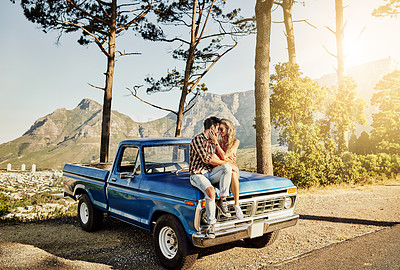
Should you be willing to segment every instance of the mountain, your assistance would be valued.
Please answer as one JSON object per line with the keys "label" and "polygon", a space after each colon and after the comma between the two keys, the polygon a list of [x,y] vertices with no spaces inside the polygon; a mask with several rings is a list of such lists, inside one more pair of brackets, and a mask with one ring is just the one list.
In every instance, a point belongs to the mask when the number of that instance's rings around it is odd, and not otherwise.
{"label": "mountain", "polygon": [[[203,120],[210,116],[216,116],[220,118],[225,118],[231,120],[237,129],[237,138],[241,141],[240,146],[242,148],[255,147],[255,130],[253,127],[255,114],[254,91],[250,90],[245,92],[239,92],[222,95],[207,93],[203,94],[197,101],[195,106],[185,115],[182,125],[182,134],[186,137],[192,137],[196,134],[200,133],[203,129]],[[168,117],[175,120],[174,114],[170,114]]]}
{"label": "mountain", "polygon": [[[12,141],[0,145],[0,169],[5,169],[8,163],[12,164],[13,168],[19,168],[21,164],[26,164],[28,169],[34,163],[39,169],[50,168],[61,168],[67,162],[87,163],[99,160],[100,138],[102,110],[101,105],[89,99],[83,99],[74,109],[68,110],[64,108],[56,110],[52,113],[37,120],[24,135]],[[240,148],[248,148],[255,147],[255,129],[253,128],[255,112],[254,97],[253,90],[222,95],[205,93],[198,98],[194,107],[185,115],[182,125],[182,136],[190,137],[203,131],[203,122],[206,117],[213,116],[230,119],[237,127],[237,137],[241,141]],[[175,131],[175,115],[171,114],[156,120],[144,123],[135,122],[128,116],[112,110],[111,121],[110,148],[110,159],[112,159],[118,144],[121,140],[132,138],[173,136]],[[358,86],[359,95],[369,104],[375,86],[384,75],[399,67],[397,63],[392,57],[359,66],[348,70],[348,75],[354,78]],[[320,84],[330,86],[336,83],[336,74],[329,74],[317,80]],[[363,129],[369,130],[373,108],[369,107],[367,111],[369,121],[366,127],[357,127],[358,135]],[[277,139],[277,132],[273,131],[272,138],[275,144]]]}
{"label": "mountain", "polygon": [[[74,110],[58,109],[52,113],[37,120],[35,122],[23,136],[9,142],[0,145],[0,168],[6,168],[6,164],[11,163],[13,168],[19,168],[21,164],[26,164],[28,169],[32,164],[36,164],[38,168],[62,168],[63,164],[67,162],[90,162],[99,159],[99,147],[101,128],[102,106],[94,101],[87,99],[83,99]],[[110,154],[113,155],[118,144],[123,139],[139,137],[160,137],[165,135],[163,132],[173,125],[173,121],[166,118],[153,121],[144,124],[135,122],[129,117],[116,111],[112,111],[112,116],[110,142]]]}
{"label": "mountain", "polygon": [[[56,110],[52,113],[37,120],[22,137],[0,145],[0,169],[6,168],[7,164],[11,163],[13,168],[20,168],[20,164],[26,164],[28,169],[34,163],[39,168],[61,168],[67,162],[87,163],[98,161],[99,157],[101,126],[102,106],[94,101],[84,98],[74,109],[70,110],[63,108]],[[237,128],[237,135],[241,142],[241,147],[254,147],[255,131],[253,127],[254,109],[254,91],[247,91],[233,94],[221,95],[206,93],[198,99],[196,105],[185,116],[182,126],[182,136],[190,137],[202,131],[204,119],[213,115],[218,117],[231,119]],[[110,155],[112,159],[118,144],[122,140],[132,138],[155,137],[162,137],[173,136],[175,131],[175,115],[171,114],[159,119],[144,123],[135,122],[128,116],[113,110],[111,117],[110,148]]]}

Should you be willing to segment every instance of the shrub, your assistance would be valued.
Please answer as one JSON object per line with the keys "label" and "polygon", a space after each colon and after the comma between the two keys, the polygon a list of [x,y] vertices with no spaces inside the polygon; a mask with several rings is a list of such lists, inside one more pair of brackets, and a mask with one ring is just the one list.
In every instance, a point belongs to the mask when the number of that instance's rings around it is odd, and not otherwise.
{"label": "shrub", "polygon": [[9,201],[8,197],[4,195],[1,192],[0,195],[0,217],[2,217],[8,214],[9,212],[9,208],[8,201]]}
{"label": "shrub", "polygon": [[352,153],[337,154],[334,150],[328,148],[324,148],[320,145],[315,145],[300,154],[289,151],[287,152],[277,152],[273,154],[274,173],[278,176],[291,179],[295,185],[300,187],[321,186],[342,183],[355,183],[363,181],[372,177],[389,178],[395,178],[400,172],[400,156],[383,153],[375,155],[359,155]]}

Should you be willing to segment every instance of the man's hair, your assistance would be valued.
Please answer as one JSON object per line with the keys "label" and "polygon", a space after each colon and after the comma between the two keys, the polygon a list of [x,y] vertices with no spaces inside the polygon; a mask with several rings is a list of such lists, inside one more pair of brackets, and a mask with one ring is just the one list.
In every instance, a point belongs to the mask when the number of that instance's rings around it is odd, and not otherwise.
{"label": "man's hair", "polygon": [[210,126],[215,126],[221,122],[219,118],[215,117],[210,117],[206,119],[205,118],[204,125],[204,129],[206,130],[210,128],[212,127]]}

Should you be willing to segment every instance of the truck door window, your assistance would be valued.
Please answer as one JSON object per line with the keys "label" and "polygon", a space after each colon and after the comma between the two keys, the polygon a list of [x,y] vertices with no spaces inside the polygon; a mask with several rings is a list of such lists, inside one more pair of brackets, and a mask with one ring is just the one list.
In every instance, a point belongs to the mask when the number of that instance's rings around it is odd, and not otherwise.
{"label": "truck door window", "polygon": [[148,174],[162,173],[175,172],[179,170],[188,170],[189,164],[189,156],[188,158],[189,150],[189,145],[185,144],[180,145],[165,145],[145,146],[143,152],[144,150],[145,172]]}
{"label": "truck door window", "polygon": [[119,167],[119,172],[127,172],[136,174],[140,174],[140,160],[139,149],[136,147],[124,147]]}

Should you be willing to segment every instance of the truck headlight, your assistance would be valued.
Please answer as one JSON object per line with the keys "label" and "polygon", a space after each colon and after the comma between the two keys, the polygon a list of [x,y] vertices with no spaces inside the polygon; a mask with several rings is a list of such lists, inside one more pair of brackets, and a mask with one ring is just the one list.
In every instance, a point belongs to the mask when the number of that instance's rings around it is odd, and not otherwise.
{"label": "truck headlight", "polygon": [[284,200],[284,208],[287,209],[291,207],[292,205],[292,198],[290,197],[286,197]]}

